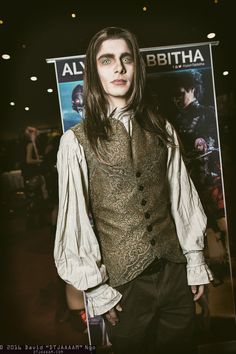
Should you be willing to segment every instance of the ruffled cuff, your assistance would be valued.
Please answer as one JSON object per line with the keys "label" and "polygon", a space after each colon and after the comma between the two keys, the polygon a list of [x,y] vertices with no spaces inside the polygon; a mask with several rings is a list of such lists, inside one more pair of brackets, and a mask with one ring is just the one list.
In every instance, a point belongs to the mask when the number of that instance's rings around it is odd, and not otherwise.
{"label": "ruffled cuff", "polygon": [[116,305],[120,300],[122,296],[118,291],[107,284],[103,284],[91,290],[89,290],[85,292],[86,294],[88,310],[90,317],[95,317],[93,316],[101,315],[108,311]]}
{"label": "ruffled cuff", "polygon": [[192,252],[185,254],[185,255],[187,259],[187,275],[188,285],[196,285],[207,284],[214,279],[211,272],[205,261],[202,251],[198,251],[196,252]]}

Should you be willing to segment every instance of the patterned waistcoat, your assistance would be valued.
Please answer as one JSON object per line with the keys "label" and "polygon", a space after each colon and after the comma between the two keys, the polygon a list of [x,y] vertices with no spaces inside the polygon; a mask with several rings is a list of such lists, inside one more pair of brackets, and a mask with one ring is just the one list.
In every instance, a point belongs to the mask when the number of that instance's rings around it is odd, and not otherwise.
{"label": "patterned waistcoat", "polygon": [[99,242],[104,263],[107,269],[110,286],[116,286],[121,285],[133,279],[143,271],[156,257],[165,258],[174,262],[185,262],[186,260],[181,250],[177,236],[174,222],[171,215],[166,169],[167,161],[167,149],[155,134],[142,129],[134,118],[131,138],[122,122],[111,118],[112,130],[107,141],[103,141],[98,143],[99,159],[95,154],[85,134],[83,122],[72,128],[79,142],[83,146],[88,167],[89,177],[89,194],[95,230]]}

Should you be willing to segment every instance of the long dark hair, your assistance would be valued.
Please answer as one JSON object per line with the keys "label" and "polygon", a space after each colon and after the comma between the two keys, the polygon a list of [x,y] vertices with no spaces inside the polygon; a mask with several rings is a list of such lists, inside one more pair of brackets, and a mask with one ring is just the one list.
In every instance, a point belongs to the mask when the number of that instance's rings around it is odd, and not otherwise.
{"label": "long dark hair", "polygon": [[88,138],[94,151],[98,154],[97,147],[98,140],[108,140],[108,134],[111,127],[108,115],[109,104],[105,96],[104,92],[97,70],[96,56],[103,42],[108,39],[124,39],[132,53],[134,62],[134,76],[129,98],[125,111],[131,110],[139,124],[145,129],[156,133],[165,144],[171,143],[172,140],[165,128],[165,119],[159,114],[157,105],[152,99],[152,95],[148,93],[146,85],[146,70],[144,61],[140,53],[138,44],[135,35],[126,29],[115,27],[108,27],[98,32],[90,41],[86,54],[84,76],[84,91],[85,117],[85,129]]}

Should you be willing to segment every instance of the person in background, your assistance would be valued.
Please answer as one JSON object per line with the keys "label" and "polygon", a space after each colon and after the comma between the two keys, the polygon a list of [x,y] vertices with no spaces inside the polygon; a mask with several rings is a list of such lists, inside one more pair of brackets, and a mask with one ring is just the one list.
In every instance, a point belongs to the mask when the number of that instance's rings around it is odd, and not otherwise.
{"label": "person in background", "polygon": [[35,226],[39,226],[42,220],[44,201],[48,198],[48,194],[44,177],[42,173],[41,166],[43,159],[39,151],[38,144],[37,146],[38,130],[34,127],[29,126],[25,128],[21,142],[21,162],[20,166],[22,174],[24,181],[24,185],[27,203],[27,210],[28,224]]}
{"label": "person in background", "polygon": [[[84,77],[84,97],[85,117],[83,121],[63,134],[58,152],[57,165],[59,176],[59,209],[54,253],[55,263],[60,277],[77,289],[86,291],[89,315],[103,315],[114,354],[147,353],[194,353],[192,338],[194,325],[195,303],[204,293],[204,284],[211,282],[212,276],[205,262],[203,254],[206,217],[195,188],[188,174],[181,155],[178,141],[174,128],[158,112],[157,105],[147,91],[145,65],[140,54],[136,38],[129,30],[110,26],[96,33],[89,43],[86,55]],[[92,226],[89,217],[91,212],[93,220]]]}
{"label": "person in background", "polygon": [[54,240],[55,235],[57,218],[58,210],[58,175],[56,165],[57,154],[61,135],[60,134],[56,134],[49,138],[45,148],[43,160],[41,166],[41,170],[45,178],[47,188],[48,192],[48,196],[51,212],[50,218],[51,228],[51,234]]}
{"label": "person in background", "polygon": [[171,89],[173,102],[177,110],[177,114],[172,122],[176,129],[180,137],[184,149],[184,153],[187,159],[189,154],[191,154],[195,147],[195,140],[202,137],[206,142],[210,149],[218,147],[217,131],[214,106],[209,105],[205,105],[200,102],[203,96],[203,87],[202,76],[200,72],[192,70],[188,72],[178,73],[174,75]]}

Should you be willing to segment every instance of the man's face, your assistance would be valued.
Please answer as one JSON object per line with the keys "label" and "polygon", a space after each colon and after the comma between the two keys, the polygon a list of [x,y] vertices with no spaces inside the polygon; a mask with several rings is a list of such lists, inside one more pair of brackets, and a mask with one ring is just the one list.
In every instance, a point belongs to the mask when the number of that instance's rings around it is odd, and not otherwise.
{"label": "man's face", "polygon": [[104,90],[107,96],[109,101],[113,108],[118,107],[123,107],[127,104],[127,100],[129,96],[129,92],[133,82],[134,72],[134,65],[133,56],[125,40],[123,39],[108,39],[103,42],[98,52],[96,57],[97,65],[97,69],[100,80]]}
{"label": "man's face", "polygon": [[177,108],[182,109],[186,108],[189,104],[195,100],[194,89],[194,88],[187,90],[183,87],[180,87],[174,97],[173,100]]}
{"label": "man's face", "polygon": [[198,152],[204,152],[204,148],[205,148],[203,144],[197,144],[195,148]]}

